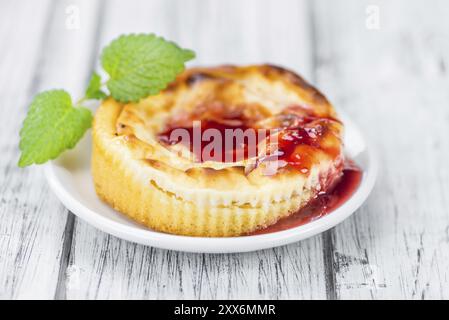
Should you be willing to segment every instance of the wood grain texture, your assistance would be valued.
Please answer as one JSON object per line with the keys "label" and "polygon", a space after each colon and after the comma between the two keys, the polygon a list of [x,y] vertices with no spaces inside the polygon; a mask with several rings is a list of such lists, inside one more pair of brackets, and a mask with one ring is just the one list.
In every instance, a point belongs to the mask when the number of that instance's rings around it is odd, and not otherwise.
{"label": "wood grain texture", "polygon": [[57,280],[57,271],[59,267],[60,244],[63,234],[65,216],[61,215],[62,207],[57,200],[48,197],[48,189],[40,170],[19,170],[16,165],[18,158],[18,133],[31,95],[41,86],[41,68],[43,35],[50,27],[47,22],[53,13],[48,0],[40,3],[2,2],[2,15],[15,17],[14,23],[8,19],[0,19],[0,47],[8,49],[0,52],[0,95],[2,99],[1,108],[3,123],[0,138],[1,153],[0,162],[1,177],[0,228],[0,298],[19,298],[32,296],[46,298],[52,297]]}
{"label": "wood grain texture", "polygon": [[[98,231],[82,221],[76,220],[67,283],[67,298],[188,298],[192,299],[239,298],[326,298],[325,285],[321,277],[324,272],[321,237],[281,248],[246,254],[212,255],[181,253],[156,249],[126,242]],[[225,63],[248,63],[272,61],[290,66],[298,70],[305,70],[310,75],[311,58],[306,2],[298,1],[187,1],[135,1],[111,1],[105,13],[101,43],[105,44],[118,35],[125,32],[154,32],[173,40],[186,47],[194,48],[198,55],[195,63],[205,65]],[[279,24],[287,15],[288,21]],[[118,19],[124,22],[117,24]]]}
{"label": "wood grain texture", "polygon": [[[316,6],[317,72],[317,82],[336,105],[347,111],[362,128],[378,152],[381,168],[375,190],[359,212],[334,229],[332,236],[333,256],[333,269],[336,279],[336,298],[366,298],[449,299],[449,213],[448,209],[449,117],[449,82],[447,70],[449,55],[449,22],[446,17],[448,2],[434,1],[428,7],[419,1],[346,1],[344,6],[337,2],[319,1]],[[366,28],[367,7],[378,6],[380,26],[379,30]]]}
{"label": "wood grain texture", "polygon": [[[387,298],[430,299],[449,298],[449,125],[449,41],[449,21],[445,15],[449,8],[447,1],[433,0],[431,6],[419,1],[347,0],[343,1],[247,0],[216,1],[212,0],[114,0],[30,1],[0,1],[0,80],[1,114],[7,116],[0,139],[0,173],[0,298],[54,298],[61,299],[100,298],[215,299],[241,298],[330,299]],[[337,107],[343,109],[360,125],[378,153],[381,169],[376,187],[369,199],[356,214],[329,232],[301,242],[279,248],[244,254],[211,255],[182,253],[146,247],[115,238],[99,231],[68,213],[49,190],[39,166],[22,170],[16,167],[18,156],[18,133],[29,103],[36,92],[55,87],[65,88],[75,96],[81,95],[91,71],[98,63],[99,49],[118,35],[130,32],[154,32],[195,50],[198,56],[194,64],[246,63],[273,62],[296,70],[315,82]],[[80,15],[80,28],[69,28],[67,19],[74,6]],[[367,17],[379,9],[379,29],[367,29]]]}
{"label": "wood grain texture", "polygon": [[[88,24],[89,16],[85,17],[79,30],[71,30],[66,27],[66,9],[73,1],[16,1],[2,3],[0,25],[0,46],[7,49],[0,52],[0,94],[2,101],[3,132],[0,136],[1,155],[0,166],[2,174],[0,217],[0,298],[53,298],[57,287],[59,271],[64,255],[63,245],[71,235],[65,233],[67,222],[67,211],[50,192],[43,176],[42,168],[36,167],[24,169],[19,169],[16,164],[19,158],[18,145],[18,135],[22,121],[33,95],[39,91],[55,87],[63,87],[75,95],[79,95],[87,80],[87,73],[89,69],[90,53],[84,49],[91,39],[91,31],[94,24]],[[91,13],[89,1],[80,1],[75,4]]]}

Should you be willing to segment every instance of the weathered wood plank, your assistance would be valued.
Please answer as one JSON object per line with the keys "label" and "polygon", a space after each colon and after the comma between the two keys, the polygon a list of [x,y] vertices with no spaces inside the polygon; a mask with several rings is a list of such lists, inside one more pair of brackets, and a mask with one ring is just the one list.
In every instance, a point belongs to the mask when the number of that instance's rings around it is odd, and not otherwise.
{"label": "weathered wood plank", "polygon": [[[42,209],[49,206],[60,207],[56,201],[49,201],[41,196],[47,191],[41,186],[44,182],[38,169],[22,171],[15,167],[18,159],[17,147],[20,124],[25,112],[29,97],[27,90],[36,86],[34,74],[39,72],[38,66],[42,36],[48,28],[47,21],[51,16],[50,2],[44,1],[40,3],[10,2],[2,2],[2,15],[15,16],[14,25],[9,19],[0,19],[0,47],[10,49],[0,52],[0,92],[3,117],[7,117],[3,123],[3,133],[0,137],[0,144],[2,152],[0,159],[0,166],[2,174],[0,214],[0,281],[0,298],[23,297],[27,292],[22,288],[27,287],[32,290],[39,296],[50,297],[56,280],[51,275],[57,270],[59,249],[54,243],[60,241],[61,233],[45,234],[45,230],[55,230],[64,225],[64,219],[57,219],[50,223],[50,216],[43,215]],[[40,184],[38,188],[29,191],[35,184]]]}
{"label": "weathered wood plank", "polygon": [[[332,257],[338,298],[389,298],[430,299],[449,298],[449,223],[448,204],[449,114],[449,79],[447,71],[449,60],[449,21],[447,17],[447,2],[434,0],[430,6],[418,1],[370,1],[318,2],[315,7],[318,58],[318,83],[336,105],[348,112],[361,126],[377,151],[382,167],[373,193],[361,210],[334,230],[331,240],[334,249]],[[379,29],[369,29],[365,25],[372,26],[375,10],[379,10]]]}
{"label": "weathered wood plank", "polygon": [[[210,255],[173,252],[136,245],[107,235],[77,219],[75,227],[68,273],[67,298],[180,298],[209,299],[220,298],[325,298],[324,269],[321,236],[303,242],[280,248],[245,254]],[[275,62],[299,70],[305,70],[306,76],[311,76],[311,57],[307,13],[307,8],[304,1],[276,1],[272,0],[256,1],[133,1],[110,1],[105,12],[104,29],[101,41],[103,45],[119,34],[127,32],[154,32],[174,40],[184,46],[195,49],[198,53],[197,64]]]}
{"label": "weathered wood plank", "polygon": [[[0,187],[0,298],[196,298],[325,298],[406,298],[449,298],[449,244],[448,183],[448,93],[449,23],[444,15],[448,3],[435,0],[431,6],[405,1],[346,1],[333,4],[323,0],[314,5],[315,33],[308,29],[307,7],[300,1],[126,1],[111,1],[100,10],[100,2],[78,1],[1,2],[1,17],[14,16],[14,25],[7,19],[0,19],[0,47],[8,49],[0,51],[0,90],[2,114],[8,114],[0,139],[2,183]],[[39,168],[16,169],[18,133],[28,103],[37,91],[54,87],[64,87],[76,96],[83,91],[93,60],[91,53],[120,33],[136,31],[158,33],[198,52],[197,64],[275,62],[301,71],[311,79],[315,63],[318,85],[338,107],[345,109],[361,126],[379,153],[382,168],[377,185],[371,197],[358,213],[326,235],[281,248],[245,254],[205,255],[172,252],[136,245],[107,235],[78,220],[67,218],[67,211],[49,191]],[[79,5],[81,29],[67,30],[67,6]],[[371,30],[366,28],[367,5],[379,6],[380,28]],[[105,20],[100,40],[96,40],[97,19],[103,15]],[[314,45],[318,54],[315,60],[311,55],[310,33],[316,34]],[[377,9],[371,6],[368,13],[372,14]]]}
{"label": "weathered wood plank", "polygon": [[[64,232],[67,220],[67,212],[56,198],[50,193],[42,173],[42,168],[34,167],[20,170],[16,165],[19,156],[18,149],[18,134],[29,103],[33,95],[39,91],[55,87],[64,87],[74,94],[80,93],[86,81],[90,58],[86,45],[90,41],[92,24],[94,11],[90,1],[10,1],[1,3],[0,36],[0,47],[7,49],[0,52],[0,95],[2,99],[2,115],[7,117],[3,123],[3,132],[0,136],[1,151],[0,166],[2,174],[0,216],[0,298],[53,298],[57,284],[60,265],[63,254]],[[66,24],[67,14],[65,9],[74,4],[86,11],[79,30],[70,30]]]}

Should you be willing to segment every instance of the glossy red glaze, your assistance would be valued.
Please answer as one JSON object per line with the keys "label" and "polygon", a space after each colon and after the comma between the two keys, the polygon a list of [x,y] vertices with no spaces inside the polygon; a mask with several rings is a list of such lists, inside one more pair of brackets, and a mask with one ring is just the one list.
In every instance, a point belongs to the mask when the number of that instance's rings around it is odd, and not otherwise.
{"label": "glossy red glaze", "polygon": [[[173,145],[182,142],[186,143],[186,147],[190,148],[190,149],[201,162],[208,161],[232,162],[241,160],[248,157],[248,140],[243,138],[243,145],[239,145],[237,146],[235,142],[229,146],[225,141],[226,134],[231,134],[235,130],[241,130],[242,133],[249,128],[239,119],[227,119],[227,123],[221,123],[211,120],[202,120],[201,125],[198,129],[200,134],[200,140],[199,148],[195,147],[194,140],[194,127],[173,127],[159,134],[158,137],[160,141],[168,145]],[[214,138],[209,141],[204,141],[204,133],[209,129],[215,129],[220,133],[221,143],[221,152],[217,155],[213,149],[209,152],[204,152],[204,150],[208,144],[212,142]],[[188,133],[189,137],[189,141],[182,141],[182,139],[172,139],[172,132],[177,129],[185,129]],[[257,144],[257,135],[255,135]],[[231,132],[226,130],[232,130]]]}
{"label": "glossy red glaze", "polygon": [[354,193],[359,187],[363,173],[354,163],[350,162],[343,171],[343,175],[342,176],[335,186],[325,193],[320,193],[306,206],[290,216],[280,220],[275,224],[264,229],[259,230],[248,235],[258,235],[282,231],[303,225],[320,218],[332,212],[346,202]]}
{"label": "glossy red glaze", "polygon": [[[338,131],[335,125],[340,124],[337,119],[326,117],[316,117],[300,106],[287,107],[285,112],[271,118],[267,128],[259,129],[266,132],[262,139],[266,139],[266,158],[271,160],[273,155],[279,160],[283,161],[306,175],[313,164],[318,151],[325,153],[333,159],[341,159],[341,145]],[[231,117],[215,118],[213,120],[201,119],[201,127],[194,128],[192,118],[179,126],[167,125],[168,129],[158,135],[159,140],[165,145],[174,145],[183,142],[195,154],[196,158],[203,162],[208,160],[225,162],[232,161],[238,161],[248,157],[249,141],[245,138],[241,144],[236,145],[235,141],[229,146],[226,142],[226,136],[236,130],[243,132],[248,129],[253,129],[244,118],[235,115]],[[265,229],[256,231],[250,235],[270,233],[285,230],[302,225],[328,214],[343,204],[357,190],[363,173],[350,161],[345,164],[343,172],[337,183],[332,183],[336,179],[332,177],[323,177],[322,188],[328,191],[319,193],[307,206],[290,216]],[[220,133],[221,143],[221,150],[219,155],[214,154],[214,150],[207,150],[212,152],[204,152],[205,148],[212,142],[214,138],[204,140],[204,133],[209,129],[215,129]],[[184,140],[172,137],[172,133],[177,129],[185,129],[188,135],[188,139]],[[199,145],[195,146],[195,131],[199,136]],[[277,132],[277,139],[272,140],[269,133]],[[256,144],[262,141],[256,132]],[[187,123],[192,123],[192,126],[183,126]],[[329,183],[333,184],[333,187],[329,187]],[[340,173],[339,169],[336,174]]]}
{"label": "glossy red glaze", "polygon": [[[274,127],[270,128],[255,129],[248,126],[245,119],[237,117],[223,119],[223,121],[211,120],[201,120],[201,125],[198,129],[199,137],[194,137],[195,129],[192,122],[192,126],[173,126],[158,135],[159,140],[166,145],[173,145],[181,142],[185,144],[200,162],[209,161],[233,162],[256,156],[258,152],[256,145],[276,130],[278,131],[277,140],[268,138],[266,155],[270,156],[275,154],[278,160],[283,160],[303,173],[307,173],[314,162],[314,158],[318,150],[323,151],[335,159],[340,153],[339,142],[335,143],[335,147],[326,147],[322,142],[334,138],[331,128],[336,119],[320,118],[308,116],[300,116],[293,114],[281,115],[282,120],[274,119]],[[205,139],[205,132],[209,129],[214,129],[219,132],[220,146],[220,154],[215,154],[216,150],[212,148],[205,153],[205,149],[216,138]],[[184,129],[188,134],[189,139],[184,141],[171,133],[178,129]],[[243,143],[238,144],[236,139],[230,146],[226,141],[226,137],[233,134],[242,137]],[[256,139],[249,141],[244,132],[249,129]],[[198,139],[199,144],[195,147],[194,139]],[[236,130],[242,130],[238,134]]]}

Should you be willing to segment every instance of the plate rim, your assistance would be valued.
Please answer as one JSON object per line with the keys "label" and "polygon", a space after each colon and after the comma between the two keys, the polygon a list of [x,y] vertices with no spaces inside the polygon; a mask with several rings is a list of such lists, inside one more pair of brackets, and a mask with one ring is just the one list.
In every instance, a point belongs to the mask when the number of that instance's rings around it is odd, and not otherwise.
{"label": "plate rim", "polygon": [[300,241],[318,234],[332,228],[352,215],[365,201],[374,187],[378,170],[378,162],[371,145],[367,141],[357,126],[348,118],[353,130],[364,140],[365,148],[362,152],[367,154],[367,167],[364,171],[360,185],[351,197],[339,207],[323,217],[300,226],[277,232],[257,235],[234,237],[198,237],[177,235],[142,229],[126,225],[103,216],[80,202],[75,196],[65,189],[56,172],[54,160],[44,165],[45,176],[52,190],[67,209],[80,218],[98,229],[121,239],[162,249],[200,253],[230,253],[247,252],[277,247]]}

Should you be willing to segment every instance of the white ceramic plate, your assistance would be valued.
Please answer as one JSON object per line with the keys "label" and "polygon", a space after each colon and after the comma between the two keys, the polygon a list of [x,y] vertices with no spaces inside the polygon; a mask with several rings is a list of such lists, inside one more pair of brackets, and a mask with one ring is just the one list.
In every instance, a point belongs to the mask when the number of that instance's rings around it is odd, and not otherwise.
{"label": "white ceramic plate", "polygon": [[368,147],[361,133],[348,117],[340,114],[346,128],[345,139],[345,148],[347,153],[363,169],[363,176],[360,186],[350,199],[334,211],[323,217],[301,226],[278,232],[252,236],[221,238],[211,238],[180,236],[168,234],[150,230],[133,222],[98,199],[94,190],[90,169],[91,135],[87,134],[74,150],[64,153],[60,158],[47,164],[45,168],[46,176],[52,189],[64,205],[72,212],[82,219],[99,229],[103,231],[123,239],[142,244],[165,249],[193,252],[216,253],[244,252],[280,246],[295,242],[315,235],[333,227],[348,217],[360,207],[371,191],[375,181],[377,172],[377,164],[372,151]]}

